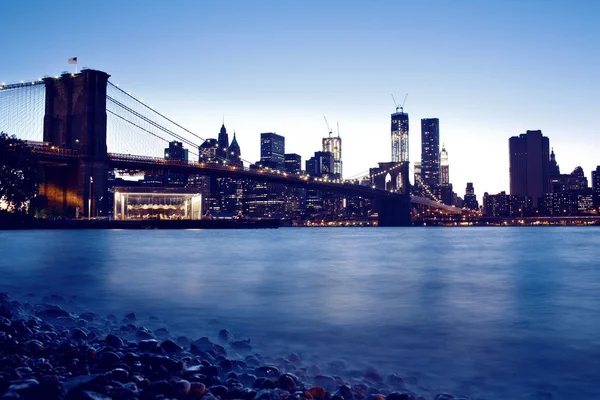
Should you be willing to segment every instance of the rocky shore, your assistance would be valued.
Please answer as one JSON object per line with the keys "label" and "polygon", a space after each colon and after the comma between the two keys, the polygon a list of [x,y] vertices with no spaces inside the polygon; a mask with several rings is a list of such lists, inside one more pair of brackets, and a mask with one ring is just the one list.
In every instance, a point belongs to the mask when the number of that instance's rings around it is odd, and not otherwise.
{"label": "rocky shore", "polygon": [[8,294],[0,292],[0,399],[133,400],[168,399],[234,400],[431,400],[468,399],[444,393],[416,393],[408,388],[414,383],[395,375],[383,376],[374,368],[358,371],[347,371],[346,376],[328,375],[318,367],[304,362],[301,356],[295,353],[276,358],[257,353],[248,338],[235,338],[230,331],[216,329],[214,341],[207,337],[193,338],[173,336],[166,327],[149,330],[133,312],[119,318],[114,315],[103,316],[89,312],[73,313],[56,304],[63,300],[60,296],[47,298],[40,305],[12,300]]}

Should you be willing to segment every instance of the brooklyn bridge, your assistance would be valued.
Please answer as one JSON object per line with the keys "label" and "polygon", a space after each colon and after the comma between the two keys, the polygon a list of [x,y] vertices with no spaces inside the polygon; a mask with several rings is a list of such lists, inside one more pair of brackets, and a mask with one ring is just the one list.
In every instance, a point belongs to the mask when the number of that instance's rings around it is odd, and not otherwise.
{"label": "brooklyn bridge", "polygon": [[[416,207],[434,209],[451,214],[460,214],[460,209],[443,204],[423,186],[420,193],[411,193],[408,162],[385,162],[368,175],[368,184],[364,184],[365,179],[343,180],[312,176],[302,171],[292,173],[247,162],[234,165],[218,159],[207,162],[198,157],[198,161],[170,160],[156,156],[170,141],[180,141],[188,146],[193,156],[205,139],[154,109],[111,82],[106,72],[84,68],[79,74],[65,73],[55,77],[45,77],[40,80],[0,85],[0,130],[24,139],[39,156],[44,169],[44,179],[39,193],[47,198],[49,207],[68,209],[80,208],[85,215],[106,214],[108,210],[109,171],[113,170],[151,174],[161,172],[237,178],[261,182],[267,182],[349,196],[358,196],[372,200],[378,217],[378,226],[406,226],[411,224],[411,210]],[[143,154],[125,154],[121,149],[139,148]]]}

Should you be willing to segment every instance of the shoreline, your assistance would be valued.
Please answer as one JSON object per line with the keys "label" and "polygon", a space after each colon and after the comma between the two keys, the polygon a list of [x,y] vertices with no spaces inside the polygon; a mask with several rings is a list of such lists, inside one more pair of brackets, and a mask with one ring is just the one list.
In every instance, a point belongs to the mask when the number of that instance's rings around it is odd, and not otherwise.
{"label": "shoreline", "polygon": [[[164,398],[218,400],[236,399],[251,400],[426,400],[469,399],[442,393],[434,394],[395,374],[384,377],[374,367],[364,370],[328,375],[317,366],[306,362],[296,353],[275,357],[256,352],[250,339],[236,338],[227,329],[221,329],[215,338],[201,337],[197,339],[174,335],[166,326],[152,330],[145,327],[159,322],[152,316],[146,321],[140,319],[132,312],[120,317],[113,315],[103,316],[90,312],[75,313],[55,304],[67,301],[61,296],[50,296],[35,304],[13,300],[7,293],[0,293],[0,364],[5,365],[0,375],[0,397],[28,399],[155,399]],[[426,393],[415,393],[419,389]]]}

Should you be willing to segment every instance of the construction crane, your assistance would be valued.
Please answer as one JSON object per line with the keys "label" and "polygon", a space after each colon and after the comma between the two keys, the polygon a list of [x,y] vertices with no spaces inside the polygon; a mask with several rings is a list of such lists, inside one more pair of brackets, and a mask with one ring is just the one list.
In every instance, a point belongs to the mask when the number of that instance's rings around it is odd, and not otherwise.
{"label": "construction crane", "polygon": [[408,94],[407,92],[405,96],[405,97],[401,106],[397,103],[393,94],[391,94],[394,104],[396,108],[396,113],[397,113],[399,109],[401,113],[402,112],[403,112],[404,105],[406,101]]}
{"label": "construction crane", "polygon": [[324,115],[324,118],[327,128],[329,136],[330,138],[332,135],[332,130],[331,130],[326,117]]}
{"label": "construction crane", "polygon": [[337,123],[337,135],[338,139],[340,137],[339,126],[339,120]]}

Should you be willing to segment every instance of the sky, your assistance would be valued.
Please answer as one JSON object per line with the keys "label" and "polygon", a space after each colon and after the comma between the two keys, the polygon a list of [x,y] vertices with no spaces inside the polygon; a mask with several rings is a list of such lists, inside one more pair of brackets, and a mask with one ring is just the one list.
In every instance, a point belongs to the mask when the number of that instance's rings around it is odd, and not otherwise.
{"label": "sky", "polygon": [[202,137],[216,137],[223,118],[230,134],[235,129],[244,160],[258,160],[260,132],[276,132],[286,137],[286,152],[302,154],[303,161],[321,148],[321,139],[328,134],[323,115],[334,129],[338,121],[342,139],[344,177],[356,176],[391,158],[390,115],[395,109],[390,93],[400,102],[409,93],[404,109],[410,117],[410,162],[420,161],[420,118],[439,117],[441,141],[449,152],[450,180],[461,197],[467,182],[473,182],[479,199],[485,191],[495,193],[509,189],[508,138],[538,128],[548,137],[564,174],[581,165],[588,178],[599,163],[600,132],[596,121],[600,104],[600,1],[523,0],[365,1],[225,1],[136,1],[108,0],[95,2],[3,0],[0,4],[2,18],[0,81],[9,83],[72,70],[66,59],[78,56],[79,66],[108,71],[113,82]]}

